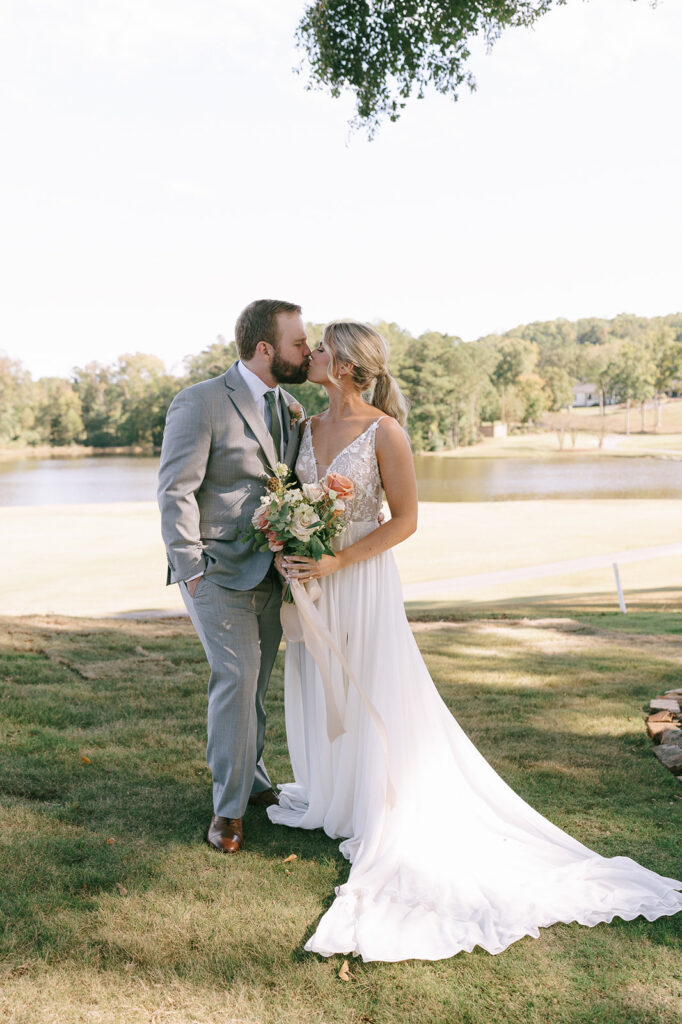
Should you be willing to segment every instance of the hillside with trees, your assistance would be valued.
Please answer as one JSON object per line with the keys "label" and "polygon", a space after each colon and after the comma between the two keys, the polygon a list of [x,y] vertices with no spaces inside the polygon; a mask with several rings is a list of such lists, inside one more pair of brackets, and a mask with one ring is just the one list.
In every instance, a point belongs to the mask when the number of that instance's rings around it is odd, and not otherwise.
{"label": "hillside with trees", "polygon": [[[457,336],[430,330],[416,337],[392,321],[377,324],[390,345],[390,367],[410,401],[409,431],[415,451],[431,451],[476,443],[483,423],[502,419],[510,429],[534,430],[546,415],[571,408],[575,384],[591,383],[598,394],[602,410],[616,402],[624,403],[628,433],[631,409],[654,403],[657,409],[655,429],[665,430],[663,400],[682,391],[682,313],[648,319],[624,313],[611,320],[594,318],[535,322],[466,342]],[[167,407],[180,388],[222,373],[236,358],[235,344],[219,337],[216,342],[185,359],[183,376],[169,375],[159,357],[140,353],[122,355],[110,366],[94,361],[73,370],[69,378],[46,377],[35,381],[19,361],[0,353],[0,448],[77,445],[101,449],[136,446],[149,450],[160,446]],[[327,402],[322,388],[306,384],[290,387],[311,414],[321,410]],[[316,344],[322,332],[321,324],[308,324],[310,346]]]}

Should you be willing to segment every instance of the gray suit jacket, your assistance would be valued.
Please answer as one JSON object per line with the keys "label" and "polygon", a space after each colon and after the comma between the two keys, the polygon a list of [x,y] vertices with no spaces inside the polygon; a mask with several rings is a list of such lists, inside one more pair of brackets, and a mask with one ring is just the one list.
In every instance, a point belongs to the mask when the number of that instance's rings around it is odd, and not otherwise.
{"label": "gray suit jacket", "polygon": [[[168,557],[167,583],[176,583],[204,571],[216,584],[236,590],[250,590],[264,578],[272,561],[272,552],[254,552],[251,542],[240,539],[240,535],[249,529],[251,518],[264,492],[267,479],[273,475],[277,459],[272,437],[235,362],[222,376],[198,383],[179,392],[169,407],[163,439],[157,496],[161,513],[162,533]],[[295,402],[294,397],[280,389],[283,400],[282,417],[284,428],[285,462],[292,467],[298,450],[299,431],[296,425],[291,426],[288,405]]]}

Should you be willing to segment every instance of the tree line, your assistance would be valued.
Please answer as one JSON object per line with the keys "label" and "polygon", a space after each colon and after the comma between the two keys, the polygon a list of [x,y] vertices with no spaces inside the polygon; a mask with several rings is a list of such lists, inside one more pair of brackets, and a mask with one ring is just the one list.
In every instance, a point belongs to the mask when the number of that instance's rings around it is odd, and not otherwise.
{"label": "tree line", "polygon": [[[446,333],[426,332],[416,337],[393,322],[376,324],[391,346],[390,368],[410,401],[409,432],[416,451],[471,444],[478,440],[482,423],[497,420],[533,428],[545,412],[570,408],[574,399],[573,386],[590,382],[598,391],[602,408],[614,401],[625,403],[628,414],[632,405],[654,399],[658,409],[658,425],[662,426],[661,399],[682,389],[682,313],[648,319],[624,314],[612,319],[553,320],[522,325],[502,334],[491,334],[470,342]],[[222,373],[237,357],[235,345],[221,337],[214,343],[185,359],[183,375],[170,375],[159,357],[140,353],[124,355],[108,366],[95,361],[74,369],[69,378],[46,377],[35,380],[20,362],[0,354],[0,447],[79,444],[100,448],[139,446],[148,449],[160,447],[167,408],[178,389]],[[323,410],[327,395],[313,384],[289,387],[310,414]],[[318,342],[322,332],[321,324],[308,324],[310,347]]]}

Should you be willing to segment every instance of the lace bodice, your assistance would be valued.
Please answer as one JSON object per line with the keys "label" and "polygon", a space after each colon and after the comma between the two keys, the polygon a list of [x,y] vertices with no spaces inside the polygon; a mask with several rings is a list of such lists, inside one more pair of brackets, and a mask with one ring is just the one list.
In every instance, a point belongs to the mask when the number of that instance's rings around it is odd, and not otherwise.
{"label": "lace bodice", "polygon": [[[370,521],[376,524],[378,514],[381,508],[383,491],[375,449],[376,429],[383,416],[375,420],[357,437],[337,454],[325,471],[324,476],[330,472],[336,472],[351,480],[355,488],[354,496],[347,504],[346,516],[349,522]],[[295,468],[296,474],[301,483],[312,483],[318,481],[318,469],[313,445],[310,419],[305,427]]]}

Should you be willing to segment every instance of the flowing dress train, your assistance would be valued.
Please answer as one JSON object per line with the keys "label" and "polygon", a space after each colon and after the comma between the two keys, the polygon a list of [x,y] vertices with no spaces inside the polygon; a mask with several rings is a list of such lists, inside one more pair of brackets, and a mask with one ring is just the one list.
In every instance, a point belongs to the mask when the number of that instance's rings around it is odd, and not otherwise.
{"label": "flowing dress train", "polygon": [[[391,550],[322,578],[318,610],[361,686],[385,723],[389,760],[363,701],[333,654],[327,666],[346,732],[331,743],[327,737],[325,700],[317,667],[303,643],[287,643],[285,667],[285,711],[287,736],[295,782],[281,787],[280,805],[267,809],[273,823],[308,829],[323,828],[329,837],[342,839],[340,849],[351,863],[350,874],[304,948],[326,956],[339,953],[360,955],[365,961],[436,960],[479,946],[495,955],[522,937],[557,922],[578,922],[589,927],[617,916],[629,920],[641,915],[650,920],[682,910],[682,882],[660,876],[625,856],[604,858],[573,839],[524,802],[496,773],[464,733],[440,697],[424,663],[405,616],[400,580]],[[383,495],[375,453],[376,420],[327,467],[352,479],[356,488],[340,547],[349,545],[375,529]],[[310,427],[307,423],[296,467],[301,483],[319,479]],[[388,772],[396,793],[392,806],[386,797]]]}

